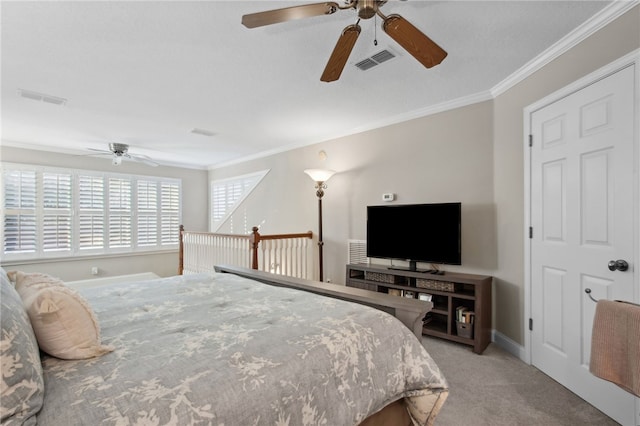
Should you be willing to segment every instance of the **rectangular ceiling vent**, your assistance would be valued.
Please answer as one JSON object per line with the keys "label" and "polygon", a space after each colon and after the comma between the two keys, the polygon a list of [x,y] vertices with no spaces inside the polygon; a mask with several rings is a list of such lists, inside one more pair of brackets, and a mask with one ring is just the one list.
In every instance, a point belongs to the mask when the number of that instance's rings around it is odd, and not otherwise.
{"label": "rectangular ceiling vent", "polygon": [[365,71],[382,63],[394,58],[395,56],[393,53],[385,49],[355,64],[355,66],[361,70]]}
{"label": "rectangular ceiling vent", "polygon": [[63,106],[67,103],[67,99],[50,95],[40,93],[33,91],[22,89],[18,89],[18,92],[21,97],[37,101],[39,101],[56,105]]}
{"label": "rectangular ceiling vent", "polygon": [[395,55],[388,50],[385,49],[375,54],[371,57],[371,59],[378,63],[382,63],[391,59],[395,57]]}
{"label": "rectangular ceiling vent", "polygon": [[214,136],[215,134],[214,132],[209,130],[199,128],[195,128],[191,130],[191,133],[194,134],[210,137]]}

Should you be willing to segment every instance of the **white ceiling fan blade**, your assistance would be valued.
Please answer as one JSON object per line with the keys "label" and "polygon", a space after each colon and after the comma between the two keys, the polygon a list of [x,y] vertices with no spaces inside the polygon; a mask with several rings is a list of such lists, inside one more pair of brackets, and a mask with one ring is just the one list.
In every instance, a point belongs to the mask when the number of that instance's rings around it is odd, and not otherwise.
{"label": "white ceiling fan blade", "polygon": [[106,156],[113,155],[113,154],[111,151],[98,149],[91,148],[87,148],[87,150],[92,151],[95,153],[87,154],[83,154],[86,155],[90,155],[88,156],[97,155],[108,155]]}
{"label": "white ceiling fan blade", "polygon": [[136,154],[127,154],[129,153],[123,155],[126,157],[134,161],[143,163],[149,166],[153,167],[157,167],[159,164],[151,159],[150,157],[144,155]]}
{"label": "white ceiling fan blade", "polygon": [[111,150],[104,150],[92,148],[85,148],[89,151],[93,151],[93,153],[87,154],[83,154],[83,156],[104,156],[111,157],[115,165],[119,165],[123,159],[139,162],[152,167],[157,167],[159,164],[149,157],[141,154],[131,154],[127,152],[129,147],[129,145],[112,143],[110,146]]}
{"label": "white ceiling fan blade", "polygon": [[111,156],[114,154],[110,151],[97,149],[91,148],[85,148],[90,151],[94,151],[93,153],[85,154],[79,154],[79,156]]}

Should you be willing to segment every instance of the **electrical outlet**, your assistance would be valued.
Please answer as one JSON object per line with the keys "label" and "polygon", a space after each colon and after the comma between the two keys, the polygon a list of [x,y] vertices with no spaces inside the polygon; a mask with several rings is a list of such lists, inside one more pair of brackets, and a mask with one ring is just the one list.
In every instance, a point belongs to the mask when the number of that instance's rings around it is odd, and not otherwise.
{"label": "electrical outlet", "polygon": [[395,200],[395,194],[393,193],[384,193],[382,196],[382,200],[386,202],[390,202]]}

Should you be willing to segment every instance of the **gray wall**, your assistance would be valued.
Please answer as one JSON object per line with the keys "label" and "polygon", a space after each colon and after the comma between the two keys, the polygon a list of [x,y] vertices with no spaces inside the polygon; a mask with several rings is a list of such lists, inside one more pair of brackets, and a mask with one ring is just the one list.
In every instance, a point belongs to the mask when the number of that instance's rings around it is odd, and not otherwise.
{"label": "gray wall", "polygon": [[494,99],[494,162],[495,202],[497,214],[498,232],[497,236],[498,266],[494,283],[494,328],[521,345],[524,340],[524,246],[525,242],[524,203],[524,177],[523,108],[580,78],[640,47],[640,5],[625,14],[511,89]]}
{"label": "gray wall", "polygon": [[[463,202],[463,266],[446,269],[494,275],[493,327],[504,337],[522,346],[524,340],[524,248],[525,240],[524,205],[523,108],[604,65],[640,47],[640,7],[636,7],[492,101],[466,107],[236,165],[211,170],[210,180],[271,168],[271,172],[254,193],[247,198],[233,219],[234,231],[243,232],[243,226],[261,225],[263,233],[293,232],[310,230],[317,232],[317,204],[313,183],[302,171],[307,168],[329,168],[340,172],[330,179],[324,200],[325,279],[343,283],[347,258],[346,239],[365,239],[366,205],[382,204],[381,193],[396,192],[398,203],[458,201]],[[317,154],[323,149],[329,157],[323,162]],[[221,228],[222,233],[231,230],[228,223]]]}
{"label": "gray wall", "polygon": [[[182,179],[183,200],[182,213],[183,223],[187,229],[195,231],[206,231],[208,211],[207,188],[207,171],[164,166],[152,167],[133,162],[124,162],[116,168],[111,163],[110,159],[71,155],[0,146],[0,160],[4,162],[22,163],[65,168],[96,170],[111,172],[178,178]],[[59,260],[36,261],[8,263],[2,261],[2,265],[7,270],[18,269],[28,272],[44,272],[68,281],[95,278],[91,273],[91,267],[98,267],[100,272],[98,277],[114,276],[146,272],[153,272],[160,276],[176,275],[178,268],[178,256],[177,251],[149,254],[115,255]]]}
{"label": "gray wall", "polygon": [[[396,193],[396,204],[462,201],[463,266],[446,268],[492,275],[497,265],[496,250],[496,213],[493,200],[493,161],[492,102],[484,102],[442,113],[362,133],[211,171],[210,179],[219,179],[265,169],[271,170],[260,185],[241,205],[231,219],[220,228],[219,232],[245,232],[254,225],[261,225],[261,233],[318,231],[317,202],[313,181],[302,171],[308,168],[326,168],[338,171],[328,182],[323,201],[323,213],[325,280],[344,284],[347,259],[347,239],[366,239],[366,205],[384,204],[381,194],[389,192]],[[327,153],[327,160],[320,160],[319,151]]]}

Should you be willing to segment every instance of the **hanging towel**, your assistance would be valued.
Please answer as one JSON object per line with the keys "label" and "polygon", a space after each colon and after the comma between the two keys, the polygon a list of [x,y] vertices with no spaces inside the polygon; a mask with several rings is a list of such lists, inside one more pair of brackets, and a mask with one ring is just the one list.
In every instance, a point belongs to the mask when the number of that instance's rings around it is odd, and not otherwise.
{"label": "hanging towel", "polygon": [[590,363],[590,372],[596,376],[614,383],[636,396],[640,396],[640,305],[621,301],[599,300],[597,304],[593,324]]}

